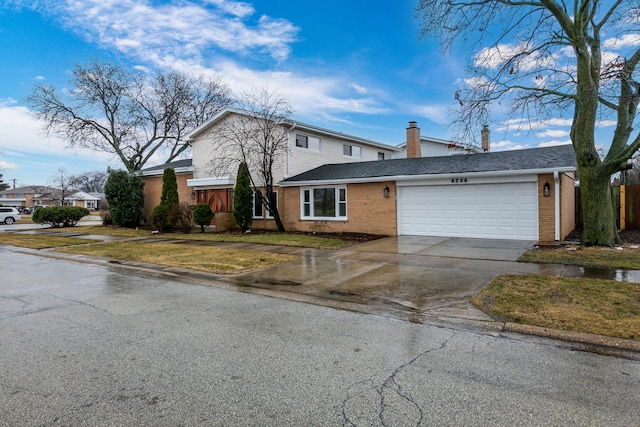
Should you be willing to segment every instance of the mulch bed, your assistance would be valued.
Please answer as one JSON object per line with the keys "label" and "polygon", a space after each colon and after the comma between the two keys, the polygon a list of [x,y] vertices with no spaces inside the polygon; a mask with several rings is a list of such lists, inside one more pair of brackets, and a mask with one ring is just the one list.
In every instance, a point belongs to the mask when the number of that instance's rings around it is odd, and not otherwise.
{"label": "mulch bed", "polygon": [[[640,229],[628,229],[624,230],[620,230],[618,233],[622,244],[640,244]],[[567,236],[565,240],[572,241],[581,242],[582,234],[582,230],[574,230]]]}
{"label": "mulch bed", "polygon": [[[349,242],[366,242],[382,238],[387,236],[359,233],[350,233],[346,232],[340,233],[307,232],[287,231],[288,234],[299,234],[317,237],[337,239]],[[256,230],[252,229],[250,234],[267,234],[276,233],[275,231],[269,230]],[[226,234],[244,234],[240,229],[225,231]]]}

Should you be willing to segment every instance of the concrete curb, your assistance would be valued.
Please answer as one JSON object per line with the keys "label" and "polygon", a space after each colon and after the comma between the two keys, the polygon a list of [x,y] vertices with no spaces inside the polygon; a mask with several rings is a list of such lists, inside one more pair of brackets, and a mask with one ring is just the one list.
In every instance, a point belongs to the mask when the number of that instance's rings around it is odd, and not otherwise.
{"label": "concrete curb", "polygon": [[605,336],[579,332],[558,330],[549,328],[506,322],[503,329],[505,331],[521,333],[583,344],[589,346],[638,353],[640,354],[640,341]]}

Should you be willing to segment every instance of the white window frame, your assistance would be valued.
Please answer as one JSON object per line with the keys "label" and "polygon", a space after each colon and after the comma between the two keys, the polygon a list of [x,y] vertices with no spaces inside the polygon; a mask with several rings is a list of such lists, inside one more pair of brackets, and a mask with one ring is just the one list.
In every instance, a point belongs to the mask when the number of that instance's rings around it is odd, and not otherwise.
{"label": "white window frame", "polygon": [[[295,146],[298,149],[307,150],[317,152],[321,152],[322,143],[322,139],[319,137],[300,133],[296,133],[295,136],[296,139]],[[302,145],[298,145],[298,138],[300,137],[306,138],[306,146]],[[313,146],[310,147],[310,139],[317,140],[317,147]]]}
{"label": "white window frame", "polygon": [[[275,194],[276,204],[276,209],[280,208],[279,207],[279,203],[278,192],[279,191],[275,190],[271,192]],[[273,219],[274,217],[271,212],[271,211],[267,209],[266,212],[266,218],[269,219]]]}
{"label": "white window frame", "polygon": [[343,155],[344,157],[355,158],[362,158],[362,148],[361,146],[345,143],[343,143]]}
{"label": "white window frame", "polygon": [[263,194],[261,190],[254,190],[253,194],[252,203],[252,218],[255,219],[264,219],[264,204],[260,202],[260,212],[261,212],[259,216],[256,215],[256,197],[257,193]]}
{"label": "white window frame", "polygon": [[[300,216],[301,220],[342,221],[348,220],[348,206],[347,187],[343,185],[339,186],[330,186],[302,187],[300,190]],[[314,216],[314,190],[325,190],[327,189],[333,189],[335,196],[335,216],[331,217],[327,216]],[[309,215],[305,216],[305,207],[308,207],[309,211]],[[341,209],[343,206],[344,215],[340,215]],[[340,198],[344,195],[343,199]]]}

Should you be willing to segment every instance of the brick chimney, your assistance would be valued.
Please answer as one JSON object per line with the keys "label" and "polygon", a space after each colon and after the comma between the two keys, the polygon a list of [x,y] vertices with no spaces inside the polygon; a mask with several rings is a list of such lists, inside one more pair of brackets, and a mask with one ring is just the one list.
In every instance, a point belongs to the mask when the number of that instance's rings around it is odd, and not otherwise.
{"label": "brick chimney", "polygon": [[490,150],[490,131],[488,127],[488,125],[484,125],[481,132],[481,143],[483,152],[489,152]]}
{"label": "brick chimney", "polygon": [[416,127],[417,122],[413,121],[409,121],[409,126],[406,130],[406,138],[407,158],[417,158],[422,157],[421,153],[420,134],[420,128]]}

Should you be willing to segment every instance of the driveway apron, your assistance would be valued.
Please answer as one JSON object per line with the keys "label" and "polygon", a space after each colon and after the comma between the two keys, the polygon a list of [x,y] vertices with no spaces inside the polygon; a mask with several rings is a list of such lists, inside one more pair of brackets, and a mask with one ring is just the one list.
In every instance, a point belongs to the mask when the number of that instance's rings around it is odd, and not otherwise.
{"label": "driveway apron", "polygon": [[[535,241],[497,240],[439,237],[399,236],[379,239],[340,250],[286,250],[302,256],[299,260],[258,271],[237,276],[232,280],[241,285],[302,294],[321,298],[366,306],[367,312],[395,317],[420,323],[432,317],[489,322],[493,320],[469,303],[469,299],[499,275],[505,273],[560,274],[560,266],[541,265],[517,263],[519,256],[532,247]],[[272,249],[281,252],[279,248]]]}

